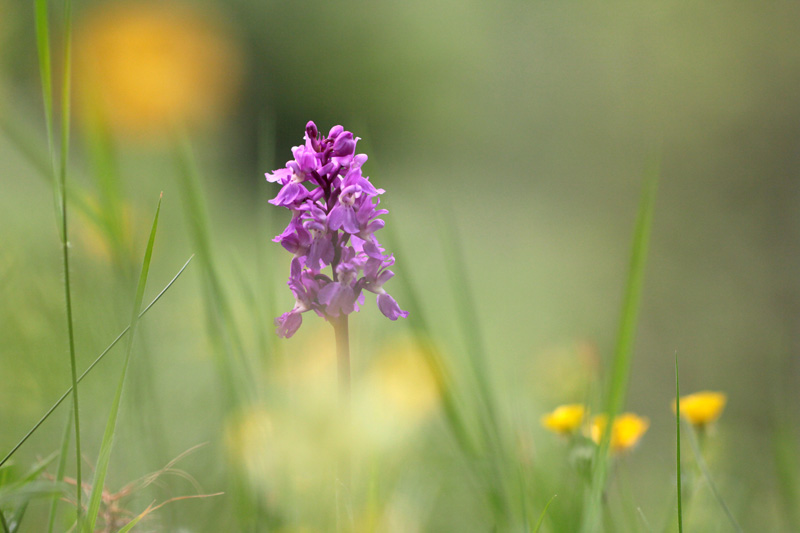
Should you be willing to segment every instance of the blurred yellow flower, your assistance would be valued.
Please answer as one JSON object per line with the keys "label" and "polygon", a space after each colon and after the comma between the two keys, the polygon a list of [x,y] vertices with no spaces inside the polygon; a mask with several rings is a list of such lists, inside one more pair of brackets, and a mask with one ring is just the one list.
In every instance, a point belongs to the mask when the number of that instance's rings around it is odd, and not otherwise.
{"label": "blurred yellow flower", "polygon": [[[717,420],[721,415],[727,401],[727,397],[723,392],[702,391],[679,398],[681,415],[692,425],[698,427],[703,427]],[[673,413],[676,408],[676,402],[674,400],[672,405]]]}
{"label": "blurred yellow flower", "polygon": [[424,356],[412,340],[404,340],[394,344],[380,355],[370,373],[370,378],[391,413],[409,419],[417,419],[425,416],[438,406],[440,394],[439,386]]}
{"label": "blurred yellow flower", "polygon": [[99,4],[76,29],[75,54],[75,81],[84,119],[102,118],[117,132],[141,137],[169,133],[173,126],[194,125],[210,122],[219,117],[231,102],[238,87],[242,69],[239,52],[217,22],[219,17],[195,7],[177,5],[171,2],[120,2]]}
{"label": "blurred yellow flower", "polygon": [[[613,424],[610,445],[612,451],[617,452],[627,451],[636,445],[649,427],[649,420],[632,413],[623,413],[616,417]],[[602,414],[594,417],[591,424],[590,433],[592,440],[599,445],[607,425],[607,414]]]}
{"label": "blurred yellow flower", "polygon": [[226,447],[231,459],[247,474],[255,485],[268,485],[267,481],[275,476],[275,468],[276,459],[273,452],[275,447],[274,440],[275,435],[272,415],[262,408],[251,408],[238,413],[227,422],[224,435]]}
{"label": "blurred yellow flower", "polygon": [[430,367],[426,354],[412,338],[403,338],[394,340],[379,351],[362,379],[358,380],[353,403],[355,428],[358,435],[357,440],[365,445],[386,448],[398,446],[422,427],[429,418],[435,414],[440,404],[442,390],[440,381]]}
{"label": "blurred yellow flower", "polygon": [[541,421],[542,426],[551,431],[563,435],[568,435],[574,433],[581,425],[586,414],[586,410],[584,406],[580,404],[568,404],[557,407],[553,412],[543,415]]}

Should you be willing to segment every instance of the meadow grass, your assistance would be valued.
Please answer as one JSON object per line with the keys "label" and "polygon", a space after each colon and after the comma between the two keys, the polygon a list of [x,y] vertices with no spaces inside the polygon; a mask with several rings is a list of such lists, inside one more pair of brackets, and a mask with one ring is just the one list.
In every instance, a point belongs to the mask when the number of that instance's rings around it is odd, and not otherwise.
{"label": "meadow grass", "polygon": [[[66,182],[68,163],[70,131],[71,85],[71,53],[72,27],[71,0],[65,0],[63,47],[63,76],[61,82],[60,161],[58,175],[53,164],[54,188],[60,222],[59,226],[62,249],[65,301],[73,400],[73,417],[75,430],[77,522],[79,529],[82,524],[82,467],[80,417],[76,356],[73,321],[72,297],[70,277],[69,242]],[[52,79],[52,66],[50,56],[50,33],[47,0],[37,0],[35,5],[37,38],[48,144],[51,158],[54,162],[54,129]]]}
{"label": "meadow grass", "polygon": [[[48,502],[45,524],[49,533],[62,527],[84,532],[113,527],[103,523],[104,491],[108,491],[112,453],[123,431],[132,431],[143,443],[160,439],[157,448],[164,454],[170,425],[165,423],[157,435],[136,434],[124,420],[123,403],[141,319],[184,272],[194,256],[199,268],[201,304],[204,320],[193,340],[211,356],[212,382],[220,391],[204,391],[205,400],[222,404],[214,425],[212,472],[204,478],[225,486],[225,498],[192,517],[187,512],[171,522],[173,530],[194,519],[190,527],[247,531],[290,530],[306,526],[344,531],[377,531],[404,512],[418,520],[419,529],[440,530],[445,525],[468,530],[467,519],[478,530],[507,531],[654,531],[629,492],[618,495],[609,489],[614,482],[623,493],[620,462],[614,454],[614,425],[625,410],[660,172],[658,160],[650,162],[645,170],[615,341],[600,403],[607,419],[595,442],[576,428],[567,437],[560,465],[525,460],[520,441],[529,429],[507,412],[510,400],[491,361],[498,356],[482,325],[461,229],[448,208],[435,223],[446,278],[454,304],[451,313],[464,354],[439,331],[441,307],[432,306],[419,285],[421,275],[405,253],[409,246],[388,216],[383,239],[397,254],[395,283],[410,314],[405,327],[437,387],[437,421],[414,434],[415,441],[403,441],[399,432],[391,436],[400,450],[364,444],[369,438],[348,428],[342,454],[337,432],[323,429],[331,412],[312,404],[291,389],[300,372],[289,373],[290,359],[314,358],[316,348],[288,346],[274,336],[270,323],[285,296],[275,288],[281,271],[267,238],[274,225],[264,186],[260,189],[256,220],[255,283],[248,280],[252,264],[216,241],[206,184],[189,134],[175,135],[170,146],[174,184],[180,197],[188,246],[194,254],[149,304],[143,307],[161,209],[159,197],[132,301],[127,325],[79,376],[74,322],[92,319],[73,314],[68,208],[83,213],[111,247],[111,274],[122,292],[133,284],[132,236],[126,234],[124,211],[127,198],[122,184],[117,139],[98,116],[89,120],[84,141],[98,204],[91,203],[84,188],[67,180],[75,174],[70,163],[71,2],[64,2],[63,69],[60,84],[60,120],[55,119],[48,1],[35,0],[35,22],[45,120],[45,141],[30,140],[22,125],[2,116],[5,135],[40,175],[52,178],[60,239],[71,375],[69,388],[0,461],[0,525],[3,533],[15,533],[35,498]],[[663,484],[677,498],[677,531],[690,524],[681,451],[682,439],[691,446],[695,463],[731,528],[743,531],[712,477],[694,426],[682,426],[678,359],[675,355],[675,485]],[[19,476],[10,460],[69,396],[72,400],[55,452]],[[777,425],[774,454],[790,524],[800,524],[800,515],[792,505],[798,495],[796,440],[789,425]],[[125,336],[126,343],[111,402],[79,403],[79,385]],[[93,481],[85,502],[80,410],[109,409],[93,470]],[[370,364],[380,357],[373,324],[365,317],[363,329],[354,326],[352,338],[337,330],[341,353],[346,341],[363,349],[353,359],[354,387],[369,379]],[[259,165],[274,168],[276,138],[273,121],[262,118]],[[213,494],[197,494],[139,507],[114,529],[122,533],[132,530],[168,502]],[[430,478],[421,483],[406,471],[406,462],[424,466]],[[58,519],[62,500],[75,504],[76,518]],[[295,457],[309,460],[322,474],[287,464]],[[245,435],[245,452],[231,444],[236,429]],[[265,417],[253,425],[236,423],[254,413]],[[346,491],[343,504],[329,505],[343,484]],[[142,416],[158,416],[160,406],[154,400]],[[293,441],[280,434],[314,429]],[[334,462],[340,462],[337,483],[329,483]],[[460,521],[451,509],[461,509],[471,517]],[[334,460],[313,462],[330,449]],[[310,442],[315,453],[304,457],[302,448]],[[197,409],[210,418],[213,409],[204,404]],[[611,502],[622,506],[625,516],[621,520]],[[668,528],[674,519],[672,507],[668,508]],[[157,377],[160,365],[145,370]],[[75,463],[68,457],[74,439]],[[84,427],[83,444],[91,442]],[[434,508],[444,500],[445,512]]]}
{"label": "meadow grass", "polygon": [[[654,159],[646,170],[644,182],[634,234],[629,268],[618,329],[616,344],[610,366],[610,379],[605,397],[604,409],[608,417],[607,426],[612,427],[616,416],[620,413],[624,405],[628,387],[640,300],[643,288],[645,268],[652,223],[659,173],[659,163]],[[581,529],[585,533],[601,530],[602,514],[602,497],[606,487],[610,446],[612,431],[605,431],[594,456],[591,484],[589,494],[584,503],[584,512]]]}

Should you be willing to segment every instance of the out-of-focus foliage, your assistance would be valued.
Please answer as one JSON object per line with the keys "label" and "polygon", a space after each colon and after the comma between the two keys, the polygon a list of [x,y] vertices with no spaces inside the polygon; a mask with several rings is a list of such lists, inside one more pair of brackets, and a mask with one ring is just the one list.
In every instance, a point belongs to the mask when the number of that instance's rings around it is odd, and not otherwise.
{"label": "out-of-focus foliage", "polygon": [[[725,390],[728,402],[703,450],[721,492],[746,530],[790,531],[797,527],[796,476],[788,465],[798,452],[799,243],[800,49],[800,4],[694,4],[682,2],[624,5],[530,2],[259,2],[254,0],[147,2],[93,0],[74,3],[74,138],[69,181],[78,367],[84,369],[127,324],[135,285],[134,266],[145,245],[149,210],[161,190],[165,192],[146,300],[165,284],[191,253],[208,251],[141,322],[107,482],[112,493],[199,443],[210,443],[180,463],[201,486],[172,475],[132,496],[132,510],[185,494],[224,491],[225,496],[173,503],[147,518],[155,530],[329,530],[336,507],[330,484],[340,449],[354,450],[351,521],[359,531],[486,530],[494,524],[492,506],[476,488],[492,465],[466,460],[445,421],[445,392],[470,421],[482,407],[469,387],[445,389],[405,325],[363,311],[352,319],[353,385],[352,433],[343,434],[338,417],[332,331],[321,319],[287,342],[274,338],[272,318],[293,303],[285,284],[290,256],[269,240],[288,222],[265,202],[278,191],[262,175],[283,164],[308,119],[325,129],[339,123],[361,135],[370,180],[383,189],[398,253],[421,300],[421,310],[457,385],[470,383],[470,364],[448,284],[452,276],[440,239],[444,224],[456,224],[462,237],[468,283],[487,352],[488,379],[496,401],[506,462],[520,467],[504,474],[509,493],[526,495],[532,524],[555,492],[541,531],[575,530],[591,443],[579,433],[570,445],[541,426],[541,416],[570,401],[599,414],[599,397],[614,337],[643,166],[654,152],[661,156],[661,176],[627,406],[650,421],[634,450],[617,457],[610,483],[611,515],[636,529],[638,507],[656,531],[669,520],[674,456],[674,353],[679,352],[682,390]],[[0,0],[0,377],[0,455],[5,453],[69,385],[59,251],[50,186],[31,5]],[[81,385],[84,454],[94,463],[122,357],[114,351]],[[58,449],[66,413],[59,410],[13,459],[25,466]],[[688,530],[711,530],[726,522],[711,494],[700,485],[683,517]],[[177,140],[190,137],[196,156],[199,198],[188,198]],[[49,504],[32,500],[24,518],[33,531],[43,529]],[[210,303],[215,282],[231,307],[229,313]],[[62,70],[58,30],[54,31],[54,74]],[[233,393],[223,381],[227,371],[243,385]],[[208,240],[194,233],[208,212]],[[61,21],[61,3],[51,3],[53,22]]]}

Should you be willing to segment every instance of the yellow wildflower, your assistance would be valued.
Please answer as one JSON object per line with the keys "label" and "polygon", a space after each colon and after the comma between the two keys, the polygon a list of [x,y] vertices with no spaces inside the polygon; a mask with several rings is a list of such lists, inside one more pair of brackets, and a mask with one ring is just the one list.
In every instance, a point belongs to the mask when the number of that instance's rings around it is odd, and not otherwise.
{"label": "yellow wildflower", "polygon": [[369,378],[382,399],[386,404],[387,412],[409,419],[423,419],[438,406],[440,398],[440,386],[425,357],[415,342],[410,339],[399,339],[381,353],[371,369]]}
{"label": "yellow wildflower", "polygon": [[581,425],[586,414],[586,410],[584,406],[580,404],[569,404],[559,406],[553,411],[542,416],[541,423],[543,427],[555,433],[563,435],[568,435],[574,433]]}
{"label": "yellow wildflower", "polygon": [[[703,391],[681,397],[680,402],[681,416],[694,426],[702,428],[715,421],[720,417],[727,401],[727,396],[720,392]],[[673,413],[675,410],[675,402],[673,401]]]}
{"label": "yellow wildflower", "polygon": [[[649,420],[632,413],[623,413],[616,417],[613,424],[610,445],[612,451],[617,452],[625,451],[635,446],[639,441],[649,427]],[[603,436],[607,423],[608,418],[606,414],[602,414],[594,417],[590,429],[591,437],[594,442],[599,444]]]}
{"label": "yellow wildflower", "polygon": [[81,105],[82,118],[97,117],[108,123],[117,132],[144,139],[159,133],[169,133],[173,126],[193,126],[210,122],[220,117],[233,101],[241,78],[241,54],[220,23],[219,15],[194,7],[168,2],[107,2],[94,7],[76,29],[75,54],[76,81],[81,85],[75,89]]}

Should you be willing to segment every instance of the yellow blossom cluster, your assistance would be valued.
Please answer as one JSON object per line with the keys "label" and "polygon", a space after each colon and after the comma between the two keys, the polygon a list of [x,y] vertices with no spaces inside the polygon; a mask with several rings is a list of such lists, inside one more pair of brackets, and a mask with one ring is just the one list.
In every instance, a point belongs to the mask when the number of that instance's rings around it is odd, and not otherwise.
{"label": "yellow blossom cluster", "polygon": [[[582,427],[587,426],[584,431],[596,444],[600,443],[608,425],[608,416],[604,414],[595,415],[590,422],[587,417],[588,411],[583,404],[566,404],[556,407],[553,411],[542,416],[540,421],[544,428],[554,433],[564,436],[574,436]],[[726,394],[719,392],[704,391],[685,396],[680,398],[680,415],[696,429],[703,429],[720,417],[727,401]],[[647,418],[631,413],[622,413],[614,418],[610,439],[610,448],[615,453],[627,451],[636,446],[648,429],[650,424]],[[677,403],[673,400],[673,413]]]}

